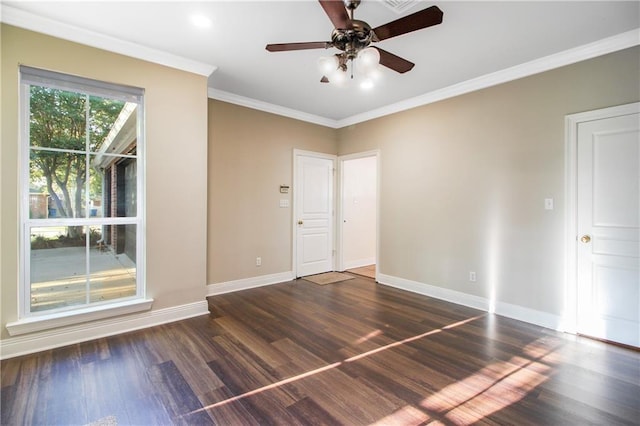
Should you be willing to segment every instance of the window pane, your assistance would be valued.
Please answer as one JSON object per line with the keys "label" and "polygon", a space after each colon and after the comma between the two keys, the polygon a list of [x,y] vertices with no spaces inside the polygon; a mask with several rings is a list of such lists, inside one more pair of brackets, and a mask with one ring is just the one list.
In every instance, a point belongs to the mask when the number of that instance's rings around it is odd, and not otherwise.
{"label": "window pane", "polygon": [[98,189],[98,181],[102,182],[101,195],[96,192],[90,195],[92,200],[99,198],[102,209],[102,217],[136,217],[137,210],[137,105],[132,103],[126,103],[121,108],[111,129],[102,142],[96,155],[91,155],[91,164],[92,174],[90,188]]}
{"label": "window pane", "polygon": [[89,130],[90,134],[89,151],[94,152],[103,151],[103,147],[111,153],[123,153],[118,151],[112,146],[106,146],[112,144],[117,139],[123,139],[124,132],[129,133],[133,130],[133,135],[128,136],[135,138],[136,129],[135,124],[135,114],[133,114],[133,123],[127,123],[127,118],[129,118],[130,112],[123,112],[124,102],[117,100],[109,99],[96,96],[90,96],[90,123]]}
{"label": "window pane", "polygon": [[85,218],[85,208],[86,192],[85,188],[86,170],[86,155],[77,153],[45,151],[33,149],[30,156],[30,178],[29,182],[31,194],[45,194],[41,196],[46,198],[46,209],[36,197],[30,198],[30,218]]}
{"label": "window pane", "polygon": [[30,127],[29,131],[31,147],[43,147],[60,149],[85,151],[86,147],[85,131],[86,127],[86,96],[82,94],[44,87],[36,86],[30,86]]}
{"label": "window pane", "polygon": [[92,240],[96,239],[95,249],[93,243],[90,252],[90,299],[91,303],[115,299],[136,296],[136,225],[116,225],[100,227],[91,227]]}
{"label": "window pane", "polygon": [[31,312],[36,312],[86,303],[86,238],[83,226],[75,226],[69,227],[62,226],[58,227],[37,227],[31,228],[30,285],[30,300]]}
{"label": "window pane", "polygon": [[[102,206],[101,213],[102,217],[136,217],[137,213],[137,160],[134,158],[110,157],[113,161],[107,164],[105,169],[101,170],[92,169],[93,176],[91,178],[97,182],[91,187],[100,188],[103,193],[92,195],[92,200],[100,200],[99,202]],[[99,187],[97,181],[101,182]]]}

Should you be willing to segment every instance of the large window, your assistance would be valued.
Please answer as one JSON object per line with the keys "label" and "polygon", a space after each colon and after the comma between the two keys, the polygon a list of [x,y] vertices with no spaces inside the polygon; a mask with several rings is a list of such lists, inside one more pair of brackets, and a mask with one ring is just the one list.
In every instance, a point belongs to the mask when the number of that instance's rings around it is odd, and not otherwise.
{"label": "large window", "polygon": [[144,139],[143,134],[143,90],[21,66],[22,190],[21,223],[22,252],[21,265],[20,313],[22,318],[68,312],[144,299],[143,224],[144,177],[143,168]]}

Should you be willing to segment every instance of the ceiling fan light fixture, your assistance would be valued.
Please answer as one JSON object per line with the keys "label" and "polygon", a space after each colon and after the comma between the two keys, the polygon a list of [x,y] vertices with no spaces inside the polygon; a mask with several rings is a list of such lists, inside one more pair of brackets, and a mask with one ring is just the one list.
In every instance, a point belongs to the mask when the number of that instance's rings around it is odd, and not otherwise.
{"label": "ceiling fan light fixture", "polygon": [[337,70],[339,66],[339,62],[338,58],[334,55],[330,56],[324,56],[319,58],[317,63],[319,71],[323,75],[329,75],[333,73]]}
{"label": "ceiling fan light fixture", "polygon": [[376,48],[372,47],[368,47],[361,50],[358,54],[357,59],[358,57],[359,66],[365,69],[372,69],[376,67],[380,62],[380,53]]}
{"label": "ceiling fan light fixture", "polygon": [[357,57],[353,62],[354,69],[359,79],[362,79],[361,88],[371,88],[377,79],[378,80],[381,76],[380,63],[380,54],[378,50],[372,47],[368,47],[360,51]]}
{"label": "ceiling fan light fixture", "polygon": [[329,76],[329,81],[333,84],[340,86],[344,86],[347,82],[349,80],[347,71],[340,68],[336,68]]}
{"label": "ceiling fan light fixture", "polygon": [[382,67],[379,65],[369,68],[363,73],[362,74],[362,78],[367,79],[371,79],[374,83],[382,78]]}
{"label": "ceiling fan light fixture", "polygon": [[370,90],[374,88],[382,77],[382,72],[381,65],[377,65],[371,66],[365,69],[361,65],[357,68],[360,71],[356,73],[359,81],[359,85],[360,89],[365,90]]}

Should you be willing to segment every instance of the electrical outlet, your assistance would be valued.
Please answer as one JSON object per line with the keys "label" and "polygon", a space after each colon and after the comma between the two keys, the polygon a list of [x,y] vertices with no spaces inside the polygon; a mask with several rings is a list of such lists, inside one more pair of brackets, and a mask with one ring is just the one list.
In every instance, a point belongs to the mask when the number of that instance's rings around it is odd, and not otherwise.
{"label": "electrical outlet", "polygon": [[469,281],[472,282],[476,282],[476,272],[474,271],[470,271],[469,274]]}
{"label": "electrical outlet", "polygon": [[256,257],[256,266],[261,266],[262,262],[261,257]]}

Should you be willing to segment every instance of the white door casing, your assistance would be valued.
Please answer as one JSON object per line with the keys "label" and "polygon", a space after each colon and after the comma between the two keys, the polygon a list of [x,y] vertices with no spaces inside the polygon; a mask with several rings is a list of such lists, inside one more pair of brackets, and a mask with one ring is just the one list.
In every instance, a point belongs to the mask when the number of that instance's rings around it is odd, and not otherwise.
{"label": "white door casing", "polygon": [[575,273],[576,333],[634,346],[640,346],[640,112],[622,108],[605,109],[597,116],[582,115],[583,120],[574,123],[575,155],[575,231],[573,243],[575,247]]}
{"label": "white door casing", "polygon": [[334,177],[336,157],[329,155],[295,150],[294,155],[294,238],[295,242],[294,261],[296,278],[330,271],[334,270],[334,223],[335,219],[334,204]]}

